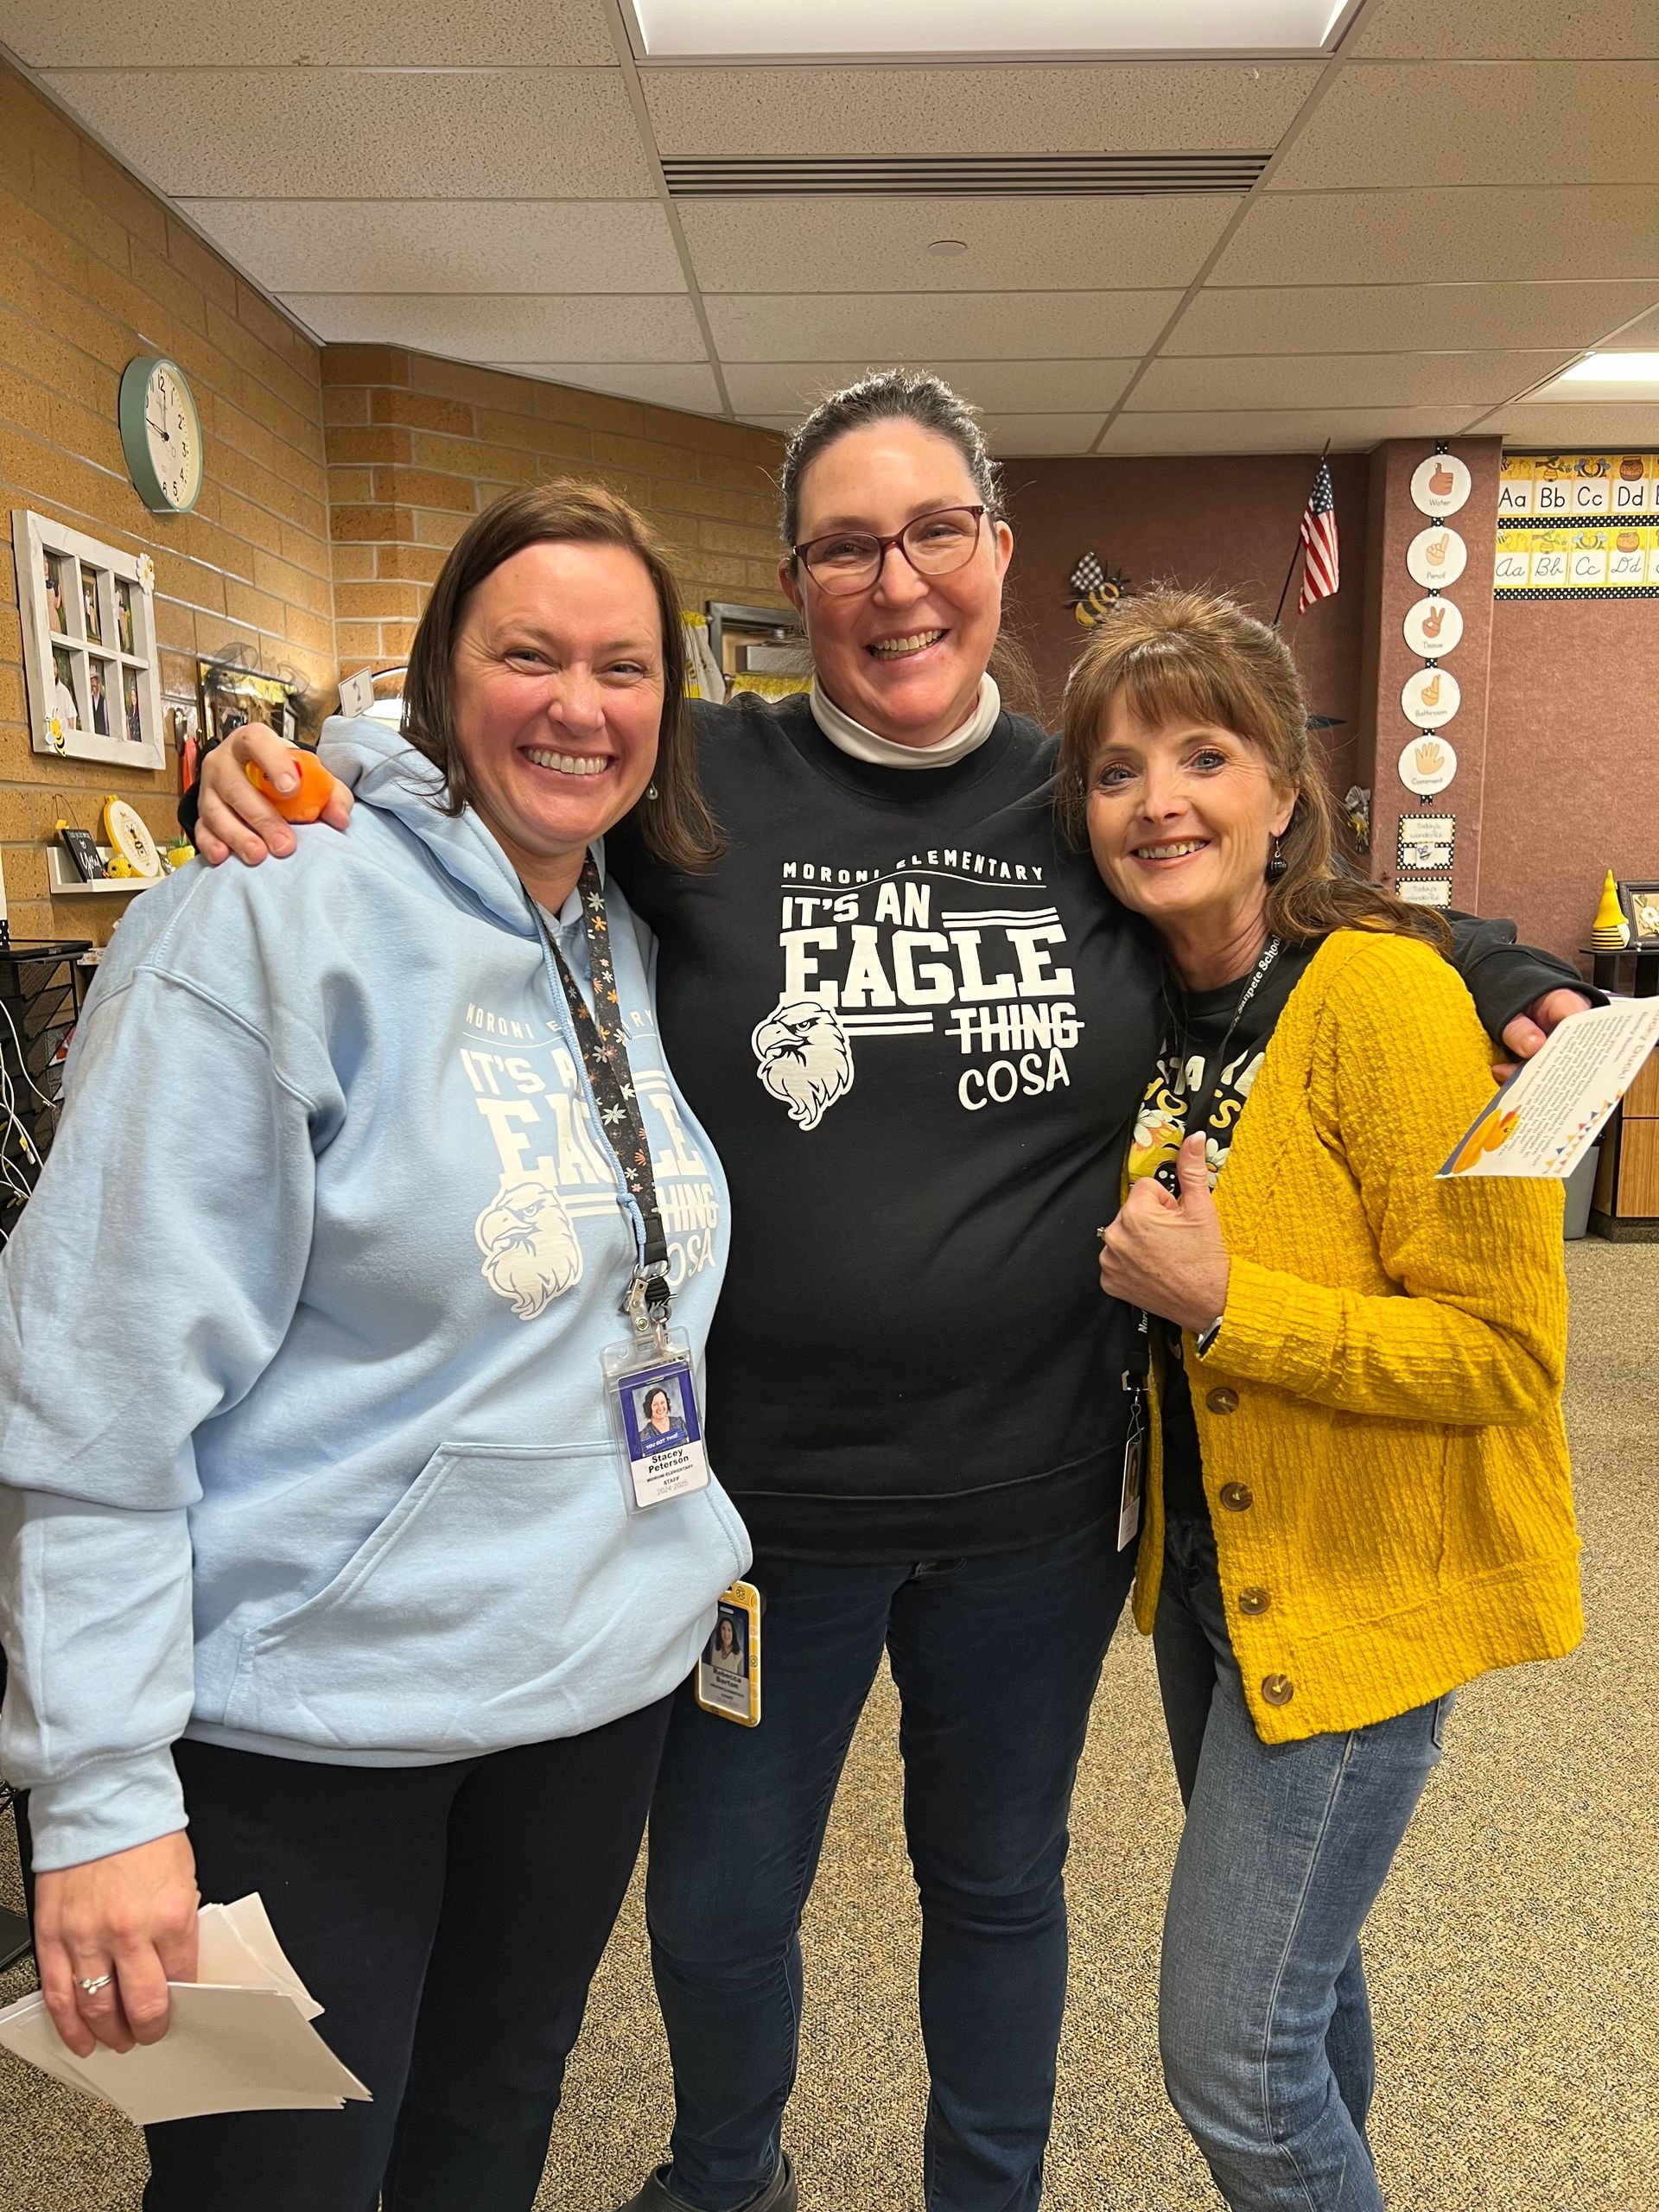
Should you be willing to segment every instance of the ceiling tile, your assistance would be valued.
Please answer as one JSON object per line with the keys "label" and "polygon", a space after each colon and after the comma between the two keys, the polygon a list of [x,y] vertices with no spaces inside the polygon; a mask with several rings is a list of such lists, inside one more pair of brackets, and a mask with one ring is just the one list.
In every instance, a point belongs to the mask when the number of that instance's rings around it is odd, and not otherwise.
{"label": "ceiling tile", "polygon": [[0,37],[29,67],[176,66],[183,57],[194,67],[342,63],[360,66],[615,65],[604,0],[426,0],[413,8],[389,9],[379,0],[220,0],[188,11],[133,7],[128,0],[76,0],[73,8],[41,6],[36,0],[0,0]]}
{"label": "ceiling tile", "polygon": [[1271,178],[1270,191],[1396,186],[1529,185],[1545,176],[1551,184],[1643,184],[1659,178],[1651,125],[1659,106],[1659,66],[1631,62],[1387,64],[1343,70]]}
{"label": "ceiling tile", "polygon": [[1164,355],[1281,353],[1294,346],[1329,352],[1377,352],[1434,349],[1492,350],[1517,346],[1583,348],[1637,313],[1654,297],[1655,284],[1516,283],[1509,284],[1428,284],[1239,289],[1205,288],[1190,305],[1161,350]]}
{"label": "ceiling tile", "polygon": [[1610,405],[1525,402],[1501,410],[1478,425],[1483,434],[1501,433],[1510,444],[1569,451],[1634,450],[1650,451],[1659,448],[1659,402]]}
{"label": "ceiling tile", "polygon": [[1319,454],[1328,437],[1334,451],[1367,450],[1386,438],[1449,436],[1457,434],[1471,417],[1469,408],[1318,410],[1300,410],[1119,415],[1100,447],[1103,453],[1165,454],[1238,452]]}
{"label": "ceiling tile", "polygon": [[712,369],[705,363],[626,363],[599,364],[497,362],[486,364],[526,378],[585,389],[705,415],[724,414]]}
{"label": "ceiling tile", "polygon": [[628,359],[675,363],[695,359],[703,352],[690,302],[685,298],[603,296],[451,296],[345,294],[289,294],[283,302],[326,343],[395,343],[490,365],[545,360],[609,362]]}
{"label": "ceiling tile", "polygon": [[[699,284],[710,292],[797,292],[809,274],[823,291],[931,291],[1039,289],[1183,286],[1192,279],[1239,204],[1235,199],[1207,196],[1152,199],[950,200],[792,199],[683,201],[679,212]],[[947,258],[927,254],[927,244],[942,237],[966,240],[969,252]]]}
{"label": "ceiling tile", "polygon": [[1652,0],[1381,0],[1343,54],[1475,59],[1653,56],[1656,49]]}
{"label": "ceiling tile", "polygon": [[1086,454],[1100,430],[1103,418],[1100,412],[1080,414],[1013,414],[985,417],[983,426],[995,454],[1001,457],[1035,457]]}
{"label": "ceiling tile", "polygon": [[553,69],[428,71],[184,69],[48,73],[51,90],[152,183],[171,194],[251,199],[292,197],[298,188],[329,198],[649,198],[657,189],[617,71]]}
{"label": "ceiling tile", "polygon": [[226,200],[185,199],[180,204],[216,244],[270,290],[460,293],[475,291],[683,292],[684,281],[664,211],[658,201]]}
{"label": "ceiling tile", "polygon": [[[1138,364],[1134,360],[1007,360],[997,362],[957,362],[906,359],[897,365],[931,370],[979,410],[1032,415],[1092,410],[1098,420],[1116,402]],[[830,364],[724,365],[724,374],[734,407],[739,412],[777,414],[806,410],[821,396],[858,380],[873,366],[893,363],[890,354],[875,361],[853,360]]]}
{"label": "ceiling tile", "polygon": [[1652,311],[1608,338],[1606,342],[1610,350],[1631,351],[1659,348],[1659,303]]}
{"label": "ceiling tile", "polygon": [[662,68],[643,72],[645,97],[660,149],[670,158],[851,156],[877,154],[1271,149],[1318,79],[1320,66],[1104,65],[1067,67]]}
{"label": "ceiling tile", "polygon": [[861,357],[873,362],[945,358],[960,361],[1018,357],[1102,358],[1144,353],[1182,297],[1178,289],[1158,291],[772,295],[707,296],[705,304],[717,350],[727,362],[781,362]]}
{"label": "ceiling tile", "polygon": [[1518,392],[1573,358],[1566,353],[1441,353],[1165,359],[1152,362],[1127,404],[1136,412],[1172,409],[1333,408],[1490,405]]}
{"label": "ceiling tile", "polygon": [[1659,223],[1655,223],[1651,195],[1588,188],[1469,188],[1456,192],[1388,190],[1331,194],[1264,194],[1251,205],[1211,276],[1224,285],[1315,284],[1351,281],[1357,275],[1372,283],[1539,281],[1543,279],[1630,280],[1659,277]]}

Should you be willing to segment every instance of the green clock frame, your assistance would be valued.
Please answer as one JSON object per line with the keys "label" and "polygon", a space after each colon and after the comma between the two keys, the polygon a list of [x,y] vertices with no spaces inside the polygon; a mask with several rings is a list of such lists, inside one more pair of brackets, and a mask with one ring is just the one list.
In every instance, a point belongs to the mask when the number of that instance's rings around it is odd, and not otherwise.
{"label": "green clock frame", "polygon": [[[119,394],[118,420],[123,448],[133,486],[148,508],[160,514],[188,513],[196,505],[206,475],[200,421],[193,391],[176,363],[167,356],[138,356],[130,360],[123,372]],[[177,505],[165,494],[150,458],[147,432],[147,397],[153,373],[163,366],[171,373],[188,408],[197,442],[197,452],[200,462],[194,492],[188,503]]]}

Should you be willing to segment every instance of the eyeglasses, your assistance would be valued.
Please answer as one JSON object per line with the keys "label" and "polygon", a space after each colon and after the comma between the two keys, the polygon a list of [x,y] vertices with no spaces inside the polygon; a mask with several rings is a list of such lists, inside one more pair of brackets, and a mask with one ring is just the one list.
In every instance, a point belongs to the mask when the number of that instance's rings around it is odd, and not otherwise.
{"label": "eyeglasses", "polygon": [[966,565],[977,548],[983,505],[948,508],[914,518],[900,532],[887,537],[852,531],[827,534],[791,548],[794,556],[804,563],[821,589],[832,595],[847,595],[870,588],[880,576],[888,550],[896,546],[918,575],[932,577],[952,572]]}

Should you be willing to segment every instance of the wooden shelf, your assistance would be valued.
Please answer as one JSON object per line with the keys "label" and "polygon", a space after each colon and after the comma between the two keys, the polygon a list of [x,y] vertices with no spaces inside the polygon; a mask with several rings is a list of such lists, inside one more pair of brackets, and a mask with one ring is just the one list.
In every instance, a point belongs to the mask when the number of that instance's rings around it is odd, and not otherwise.
{"label": "wooden shelf", "polygon": [[[139,877],[111,878],[90,880],[81,880],[61,845],[54,844],[47,849],[48,886],[53,897],[74,897],[131,893],[152,887],[154,883],[167,880],[165,876],[153,879]],[[107,861],[107,849],[99,848]]]}

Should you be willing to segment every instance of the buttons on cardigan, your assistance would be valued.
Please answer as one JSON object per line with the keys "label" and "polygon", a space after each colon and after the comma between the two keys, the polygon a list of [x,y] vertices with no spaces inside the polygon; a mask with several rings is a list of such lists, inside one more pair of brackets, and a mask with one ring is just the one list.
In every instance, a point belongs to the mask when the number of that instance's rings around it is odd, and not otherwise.
{"label": "buttons on cardigan", "polygon": [[1254,1505],[1254,1493],[1249,1485],[1236,1482],[1230,1482],[1223,1485],[1219,1493],[1219,1502],[1225,1510],[1234,1512],[1245,1512]]}
{"label": "buttons on cardigan", "polygon": [[1291,1700],[1294,1694],[1294,1686],[1289,1678],[1281,1674],[1273,1674],[1264,1678],[1261,1686],[1262,1694],[1265,1701],[1274,1707],[1282,1707]]}
{"label": "buttons on cardigan", "polygon": [[1248,1586],[1241,1590],[1238,1599],[1239,1608],[1242,1613],[1252,1616],[1264,1614],[1269,1610],[1271,1600],[1269,1594],[1266,1590],[1257,1586]]}
{"label": "buttons on cardigan", "polygon": [[1217,1386],[1207,1394],[1205,1402],[1209,1410],[1217,1414],[1229,1414],[1236,1410],[1239,1402],[1237,1392],[1227,1386]]}

